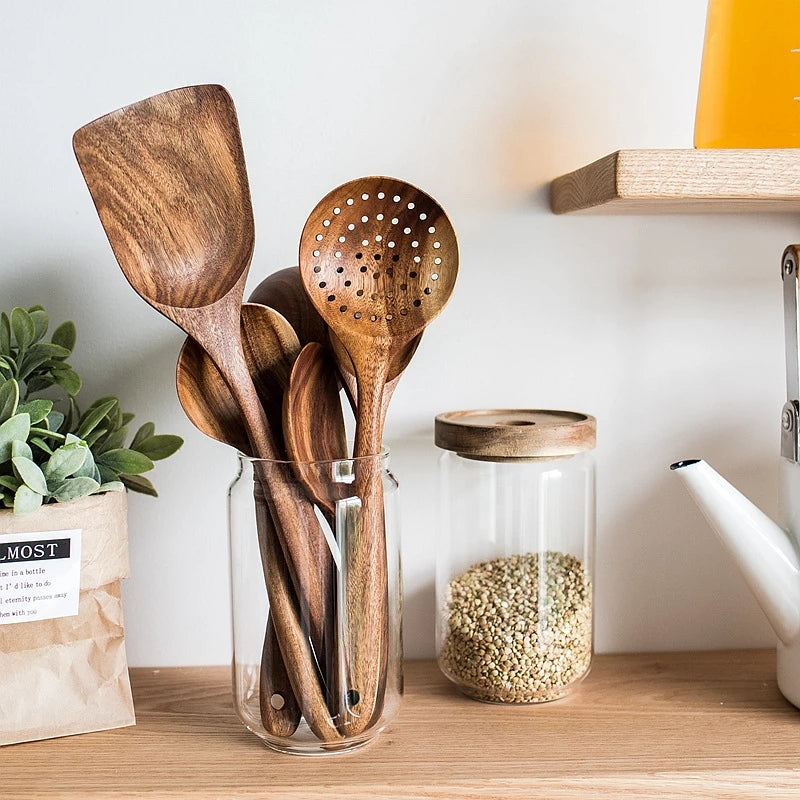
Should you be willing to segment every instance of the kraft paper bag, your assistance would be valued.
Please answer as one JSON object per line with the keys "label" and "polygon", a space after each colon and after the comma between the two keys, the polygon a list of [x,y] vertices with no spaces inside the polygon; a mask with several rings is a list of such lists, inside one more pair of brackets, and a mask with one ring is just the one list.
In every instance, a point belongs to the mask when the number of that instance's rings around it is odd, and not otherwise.
{"label": "kraft paper bag", "polygon": [[0,512],[0,745],[102,730],[136,724],[125,652],[120,580],[129,576],[126,492],[110,492],[73,502],[47,505],[31,515],[14,516],[11,512]]}

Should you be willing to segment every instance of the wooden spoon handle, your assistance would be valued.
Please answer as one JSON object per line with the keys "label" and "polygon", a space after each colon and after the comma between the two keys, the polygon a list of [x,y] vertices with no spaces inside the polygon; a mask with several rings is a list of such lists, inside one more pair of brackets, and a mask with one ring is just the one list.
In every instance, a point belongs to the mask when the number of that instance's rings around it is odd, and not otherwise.
{"label": "wooden spoon handle", "polygon": [[296,601],[292,596],[290,575],[263,492],[263,484],[255,483],[255,505],[258,531],[263,534],[259,540],[262,562],[265,566],[265,575],[271,615],[275,629],[275,636],[292,692],[310,728],[319,739],[326,742],[333,742],[342,738],[332,721],[316,665],[316,660],[307,632],[303,629]]}
{"label": "wooden spoon handle", "polygon": [[282,549],[297,601],[296,613],[300,614],[320,663],[324,667],[330,663],[334,632],[333,589],[333,569],[329,552],[312,506],[293,477],[287,465],[279,460],[280,452],[271,433],[263,408],[259,400],[241,349],[229,347],[226,379],[240,409],[254,455],[269,462],[254,461],[255,482],[260,484]]}
{"label": "wooden spoon handle", "polygon": [[387,359],[379,353],[365,364],[357,364],[358,384],[358,411],[354,446],[355,470],[355,491],[361,502],[360,510],[348,516],[350,521],[343,532],[342,553],[345,587],[345,605],[348,658],[351,668],[351,690],[357,692],[358,702],[351,705],[342,729],[346,735],[353,736],[365,730],[377,721],[382,711],[388,661],[388,579],[382,473],[380,457],[383,411],[382,393],[386,375]]}
{"label": "wooden spoon handle", "polygon": [[295,696],[280,650],[272,613],[268,616],[260,669],[259,692],[259,699],[261,719],[266,730],[276,736],[287,738],[291,737],[298,727],[302,713]]}
{"label": "wooden spoon handle", "polygon": [[[268,615],[260,668],[259,685],[259,702],[261,719],[266,730],[276,736],[287,738],[291,737],[298,727],[302,713],[295,696],[279,645],[273,612],[269,610]],[[267,571],[273,567],[267,560],[267,538],[275,538],[276,534],[261,488],[256,484],[254,490],[254,502],[256,506],[256,521],[263,572],[267,581]],[[282,559],[283,555],[279,547],[274,555]],[[278,566],[285,572],[285,564]]]}

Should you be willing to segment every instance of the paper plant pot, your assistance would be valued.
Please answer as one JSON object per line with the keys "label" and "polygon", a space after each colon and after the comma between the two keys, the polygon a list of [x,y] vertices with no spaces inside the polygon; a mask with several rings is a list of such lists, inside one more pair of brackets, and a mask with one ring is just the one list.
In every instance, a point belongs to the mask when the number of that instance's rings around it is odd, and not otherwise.
{"label": "paper plant pot", "polygon": [[127,539],[127,500],[125,492],[110,492],[71,502],[46,505],[31,515],[15,515],[9,510],[0,511],[0,745],[134,725],[135,721],[125,650],[120,581],[129,575]]}

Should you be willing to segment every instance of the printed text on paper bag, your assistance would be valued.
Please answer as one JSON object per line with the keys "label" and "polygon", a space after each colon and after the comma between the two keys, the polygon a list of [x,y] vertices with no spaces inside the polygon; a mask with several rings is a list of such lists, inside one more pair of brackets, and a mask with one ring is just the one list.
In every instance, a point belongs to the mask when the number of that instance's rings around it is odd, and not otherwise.
{"label": "printed text on paper bag", "polygon": [[80,585],[80,530],[0,535],[0,625],[77,615]]}

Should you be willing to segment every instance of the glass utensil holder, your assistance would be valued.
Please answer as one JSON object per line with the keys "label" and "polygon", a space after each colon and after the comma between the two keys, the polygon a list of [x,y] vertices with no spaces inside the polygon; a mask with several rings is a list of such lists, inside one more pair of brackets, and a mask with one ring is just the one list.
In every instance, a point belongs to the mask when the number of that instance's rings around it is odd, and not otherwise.
{"label": "glass utensil holder", "polygon": [[[292,754],[321,755],[351,750],[371,741],[396,714],[402,692],[400,537],[397,483],[388,468],[388,452],[379,455],[338,461],[298,463],[239,457],[239,471],[229,490],[229,515],[233,634],[233,690],[235,710],[246,727],[273,749]],[[372,591],[347,577],[358,558],[371,558]],[[287,502],[294,513],[284,513]]]}

